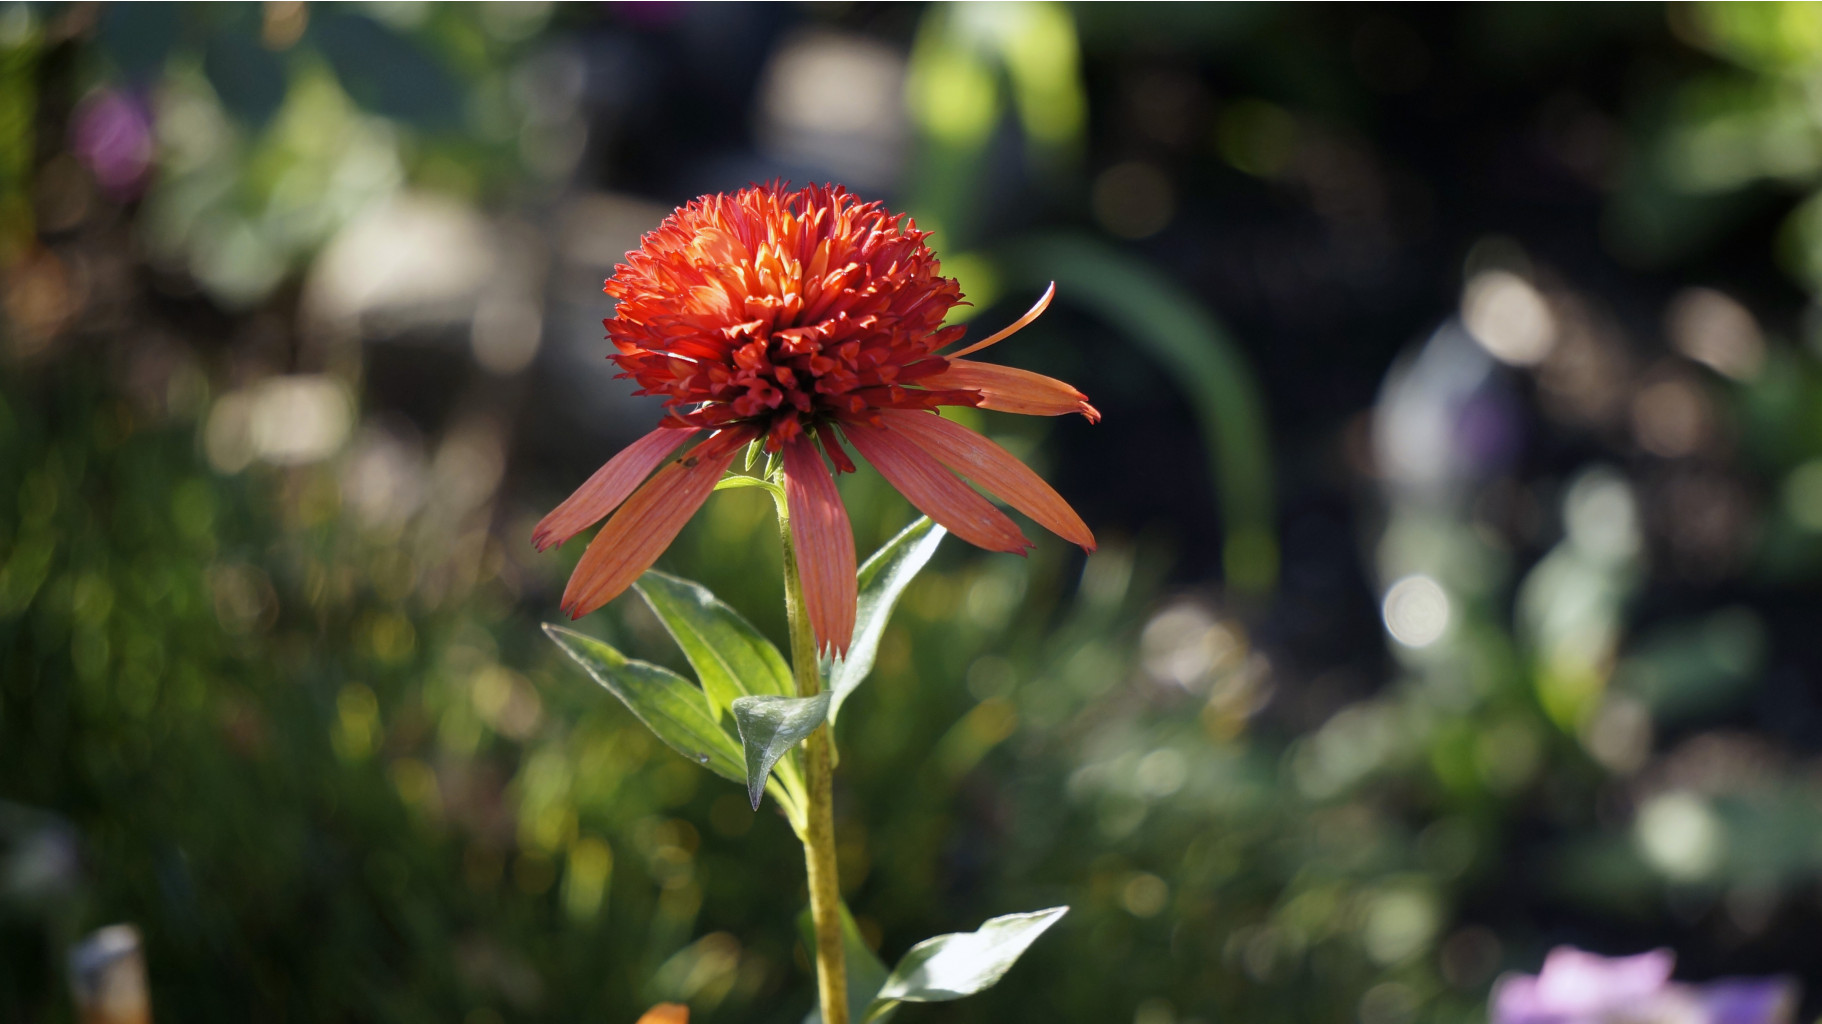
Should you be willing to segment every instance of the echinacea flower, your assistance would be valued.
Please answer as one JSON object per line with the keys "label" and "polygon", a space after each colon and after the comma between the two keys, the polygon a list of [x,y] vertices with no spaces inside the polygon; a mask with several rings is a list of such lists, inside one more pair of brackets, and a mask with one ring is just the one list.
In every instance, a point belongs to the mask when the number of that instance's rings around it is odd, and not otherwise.
{"label": "echinacea flower", "polygon": [[956,281],[940,276],[938,261],[911,220],[831,185],[792,191],[769,184],[700,198],[677,210],[645,238],[603,287],[619,303],[605,325],[616,350],[609,358],[648,395],[664,396],[667,413],[658,427],[618,453],[536,527],[533,539],[540,551],[562,542],[613,513],[583,555],[563,594],[562,608],[576,618],[614,599],[654,562],[708,496],[742,447],[757,439],[781,458],[793,547],[818,645],[845,652],[854,628],[856,593],[854,541],[846,512],[824,457],[839,471],[853,471],[843,439],[924,513],[962,539],[987,549],[1023,554],[1031,545],[1012,520],[959,478],[958,473],[1070,542],[1093,551],[1093,535],[1066,502],[1021,461],[979,434],[936,414],[938,406],[958,405],[1034,415],[1099,414],[1074,387],[1036,373],[962,358],[1005,338],[1041,314],[1055,287],[1011,327],[957,351],[940,353],[965,333],[942,322],[963,297]]}

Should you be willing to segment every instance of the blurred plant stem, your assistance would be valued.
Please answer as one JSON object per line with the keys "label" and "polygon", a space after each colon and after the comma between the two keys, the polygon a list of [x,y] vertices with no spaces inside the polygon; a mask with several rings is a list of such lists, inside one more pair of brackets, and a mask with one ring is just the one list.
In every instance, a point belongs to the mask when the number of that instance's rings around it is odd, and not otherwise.
{"label": "blurred plant stem", "polygon": [[[804,846],[811,912],[814,927],[819,999],[823,1024],[849,1024],[848,1001],[842,932],[840,894],[833,825],[833,755],[831,730],[826,721],[804,741],[806,792],[803,829],[799,834]],[[820,691],[820,674],[816,642],[807,612],[803,584],[796,564],[786,503],[777,501],[778,519],[783,550],[786,602],[793,670],[799,697],[813,697]]]}

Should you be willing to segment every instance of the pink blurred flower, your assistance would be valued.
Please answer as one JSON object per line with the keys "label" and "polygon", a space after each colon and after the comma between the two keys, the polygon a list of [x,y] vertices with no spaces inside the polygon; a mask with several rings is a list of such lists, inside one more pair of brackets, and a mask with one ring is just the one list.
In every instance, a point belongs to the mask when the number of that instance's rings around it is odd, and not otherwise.
{"label": "pink blurred flower", "polygon": [[150,111],[141,100],[127,92],[108,89],[89,94],[78,106],[72,119],[71,146],[74,153],[91,172],[99,186],[113,198],[128,199],[138,194],[151,165],[154,149]]}
{"label": "pink blurred flower", "polygon": [[1608,958],[1563,945],[1550,952],[1539,975],[1506,975],[1495,985],[1491,1002],[1491,1024],[1792,1024],[1797,1006],[1797,986],[1788,978],[1726,979],[1701,985],[1671,982],[1675,954],[1667,948],[1628,957]]}

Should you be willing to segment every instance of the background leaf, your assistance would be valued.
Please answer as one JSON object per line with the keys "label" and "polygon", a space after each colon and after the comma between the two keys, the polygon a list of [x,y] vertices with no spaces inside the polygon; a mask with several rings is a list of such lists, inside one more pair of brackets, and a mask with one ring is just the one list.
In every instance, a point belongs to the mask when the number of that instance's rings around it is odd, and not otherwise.
{"label": "background leaf", "polygon": [[752,695],[793,695],[794,687],[790,670],[780,651],[741,616],[703,585],[653,570],[645,573],[633,586],[676,641],[696,673],[704,693],[718,713],[729,709],[737,698]]}
{"label": "background leaf", "polygon": [[[887,976],[887,969],[866,943],[844,901],[840,906],[845,963],[848,986],[849,1020],[857,1023],[868,1019],[865,1015]],[[799,930],[806,947],[814,947],[814,930],[812,918],[807,908],[798,918]],[[888,1020],[896,1008],[895,1004],[878,1011],[871,1020],[877,1024]],[[820,1007],[815,1007],[803,1018],[803,1024],[821,1024],[822,1018]]]}
{"label": "background leaf", "polygon": [[278,110],[285,99],[288,83],[283,58],[261,46],[256,25],[244,26],[237,25],[209,35],[204,47],[203,71],[226,109],[255,130],[262,128]]}
{"label": "background leaf", "polygon": [[1195,411],[1224,521],[1223,565],[1229,586],[1256,594],[1270,593],[1276,583],[1279,559],[1270,439],[1261,391],[1249,360],[1207,308],[1139,259],[1084,235],[1057,232],[1017,243],[1006,249],[1007,268],[1015,279],[1035,286],[1054,279],[1060,297],[1090,310],[1120,329],[1136,347],[1153,357],[1179,385]]}
{"label": "background leaf", "polygon": [[543,630],[596,680],[622,701],[655,735],[684,756],[737,783],[745,778],[739,747],[720,726],[705,694],[682,677],[659,666],[630,659],[603,642],[568,628],[546,624]]}
{"label": "background leaf", "polygon": [[946,531],[926,517],[920,517],[874,553],[858,570],[858,609],[853,641],[845,658],[825,659],[822,665],[825,690],[833,695],[828,717],[833,724],[845,699],[860,685],[872,668],[880,640],[895,605],[909,583],[930,560]]}
{"label": "background leaf", "polygon": [[756,811],[762,798],[766,780],[773,767],[792,747],[810,734],[826,720],[831,694],[825,691],[812,697],[748,696],[733,701],[732,710],[743,745],[747,787],[752,806]]}
{"label": "background leaf", "polygon": [[445,68],[414,39],[365,16],[335,12],[311,18],[309,36],[331,64],[344,90],[365,108],[377,113],[423,126],[446,127],[458,122],[460,89]]}
{"label": "background leaf", "polygon": [[144,4],[114,4],[102,9],[98,42],[131,86],[146,86],[162,73],[171,53],[177,46],[183,33],[182,16],[185,9],[172,5]]}
{"label": "background leaf", "polygon": [[904,955],[880,988],[866,1020],[880,1020],[894,1002],[933,1002],[954,1000],[985,990],[998,982],[1032,943],[1070,909],[1065,906],[991,918],[974,932],[940,935],[919,943]]}

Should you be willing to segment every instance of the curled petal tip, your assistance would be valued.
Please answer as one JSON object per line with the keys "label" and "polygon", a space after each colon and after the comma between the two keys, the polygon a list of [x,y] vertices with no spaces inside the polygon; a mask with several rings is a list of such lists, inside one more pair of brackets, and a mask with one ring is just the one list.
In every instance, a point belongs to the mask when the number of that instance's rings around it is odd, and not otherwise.
{"label": "curled petal tip", "polygon": [[1045,292],[1029,310],[1011,325],[979,341],[969,345],[951,354],[951,358],[965,356],[991,346],[1023,329],[1044,312],[1054,296],[1056,288],[1054,281],[1048,285]]}

